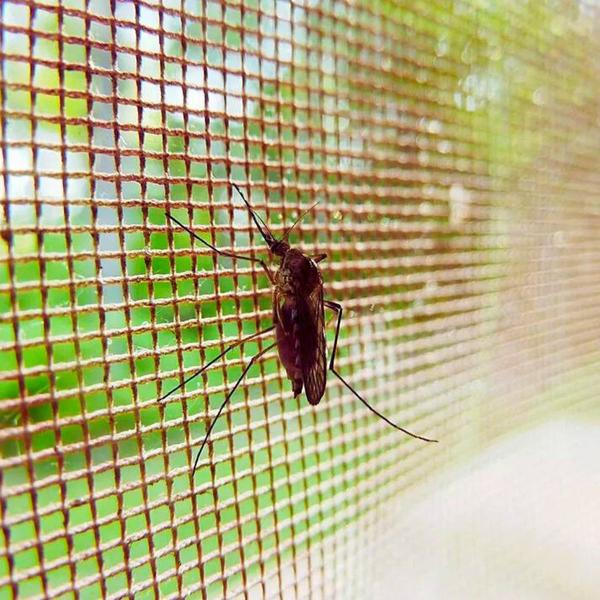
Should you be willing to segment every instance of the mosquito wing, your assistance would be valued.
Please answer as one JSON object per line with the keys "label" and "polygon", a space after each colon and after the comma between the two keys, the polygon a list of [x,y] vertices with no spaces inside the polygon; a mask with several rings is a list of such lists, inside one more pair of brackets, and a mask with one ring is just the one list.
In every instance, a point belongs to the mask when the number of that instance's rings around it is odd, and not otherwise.
{"label": "mosquito wing", "polygon": [[302,349],[303,347],[302,374],[306,395],[310,404],[315,405],[319,403],[325,391],[327,367],[326,362],[326,342],[324,330],[324,314],[323,291],[322,285],[317,285],[306,300],[305,309],[305,318],[306,326],[303,331]]}

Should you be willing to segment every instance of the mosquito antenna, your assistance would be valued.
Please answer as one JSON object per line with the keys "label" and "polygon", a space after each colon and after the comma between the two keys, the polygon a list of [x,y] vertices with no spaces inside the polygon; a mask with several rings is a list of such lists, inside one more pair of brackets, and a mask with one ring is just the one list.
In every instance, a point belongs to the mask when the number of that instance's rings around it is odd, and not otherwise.
{"label": "mosquito antenna", "polygon": [[236,190],[246,205],[251,215],[254,222],[258,228],[262,236],[269,247],[276,241],[270,230],[268,226],[260,216],[258,213],[256,213],[247,200],[242,191],[236,183],[232,182],[232,185]]}
{"label": "mosquito antenna", "polygon": [[288,237],[291,232],[306,215],[311,211],[320,203],[320,199],[313,204],[308,208],[301,213],[295,221],[290,227],[286,229],[281,239],[287,241]]}
{"label": "mosquito antenna", "polygon": [[210,424],[194,462],[192,473],[192,479],[194,478],[200,457],[204,448],[217,421],[225,407],[228,403],[241,382],[256,360],[273,348],[276,344],[276,342],[269,345],[258,353],[251,359],[232,389],[227,395],[220,407],[216,415]]}

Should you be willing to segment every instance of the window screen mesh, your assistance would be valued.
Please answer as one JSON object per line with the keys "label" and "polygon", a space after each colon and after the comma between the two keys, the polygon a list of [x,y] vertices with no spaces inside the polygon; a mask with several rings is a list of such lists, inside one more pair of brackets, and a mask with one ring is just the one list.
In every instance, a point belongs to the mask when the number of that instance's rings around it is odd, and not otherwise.
{"label": "window screen mesh", "polygon": [[[3,597],[270,598],[366,597],[377,556],[378,517],[413,484],[509,430],[525,426],[548,413],[591,401],[599,382],[600,202],[600,9],[598,3],[571,0],[414,2],[199,1],[8,0],[2,3],[1,46],[0,382],[0,593]],[[168,210],[205,240],[245,256],[267,256],[263,242],[230,182],[241,185],[253,205],[279,236],[304,209],[318,202],[290,235],[307,253],[327,252],[323,268],[327,296],[345,306],[337,361],[340,371],[376,408],[406,428],[441,440],[436,446],[408,438],[373,416],[332,376],[319,407],[294,398],[274,350],[264,355],[244,380],[215,428],[193,481],[190,468],[209,423],[251,357],[270,343],[269,335],[242,345],[162,403],[157,400],[232,343],[271,323],[271,291],[262,269],[247,261],[218,258],[164,216]]]}

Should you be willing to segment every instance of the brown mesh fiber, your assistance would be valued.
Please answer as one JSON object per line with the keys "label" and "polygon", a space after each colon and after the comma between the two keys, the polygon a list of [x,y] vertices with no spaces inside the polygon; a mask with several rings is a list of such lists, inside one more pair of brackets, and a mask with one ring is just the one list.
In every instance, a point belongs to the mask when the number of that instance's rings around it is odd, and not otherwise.
{"label": "brown mesh fiber", "polygon": [[[600,384],[600,5],[592,0],[501,1],[186,1],[6,0],[1,4],[0,417],[0,596],[4,598],[366,598],[378,553],[379,518],[411,486],[512,430],[526,427],[546,414],[592,402]],[[242,345],[163,402],[159,399],[232,343],[271,324],[271,290],[257,263],[218,257],[165,217],[166,210],[218,248],[268,258],[267,248],[230,182],[238,183],[275,234],[281,235],[302,210],[319,201],[295,229],[290,240],[312,255],[322,251],[326,296],[345,307],[336,366],[377,409],[409,430],[441,440],[431,445],[405,436],[374,416],[331,375],[322,403],[312,408],[303,395],[296,400],[273,349],[248,372],[214,430],[193,481],[190,469],[209,422],[251,358],[272,341],[270,334]],[[327,335],[330,349],[336,322],[331,318]]]}

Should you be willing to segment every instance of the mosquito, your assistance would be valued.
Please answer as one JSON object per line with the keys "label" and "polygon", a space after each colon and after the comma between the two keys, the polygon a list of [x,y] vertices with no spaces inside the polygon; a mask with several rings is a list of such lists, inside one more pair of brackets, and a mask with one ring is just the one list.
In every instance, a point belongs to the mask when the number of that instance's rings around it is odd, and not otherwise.
{"label": "mosquito", "polygon": [[[251,358],[233,387],[226,397],[209,426],[194,462],[192,473],[194,477],[203,450],[218,419],[240,384],[252,366],[258,359],[276,346],[280,360],[292,385],[294,397],[298,397],[304,389],[308,402],[317,406],[324,395],[328,370],[332,372],[350,392],[372,412],[394,428],[414,438],[427,442],[438,441],[411,432],[393,422],[377,410],[351,386],[334,367],[343,312],[342,304],[324,298],[323,278],[318,264],[327,258],[326,254],[308,255],[290,245],[289,236],[292,230],[316,204],[302,213],[290,227],[286,229],[281,239],[276,239],[265,222],[252,207],[237,184],[231,183],[242,199],[271,254],[280,258],[279,267],[274,274],[262,258],[241,255],[222,250],[202,238],[171,214],[166,212],[166,217],[187,232],[195,239],[220,256],[257,263],[264,270],[272,286],[273,298],[273,324],[232,344],[205,365],[159,399],[163,401],[194,379],[236,347],[275,330],[275,341]],[[325,328],[325,307],[337,315],[335,335],[330,360],[327,366]]]}

